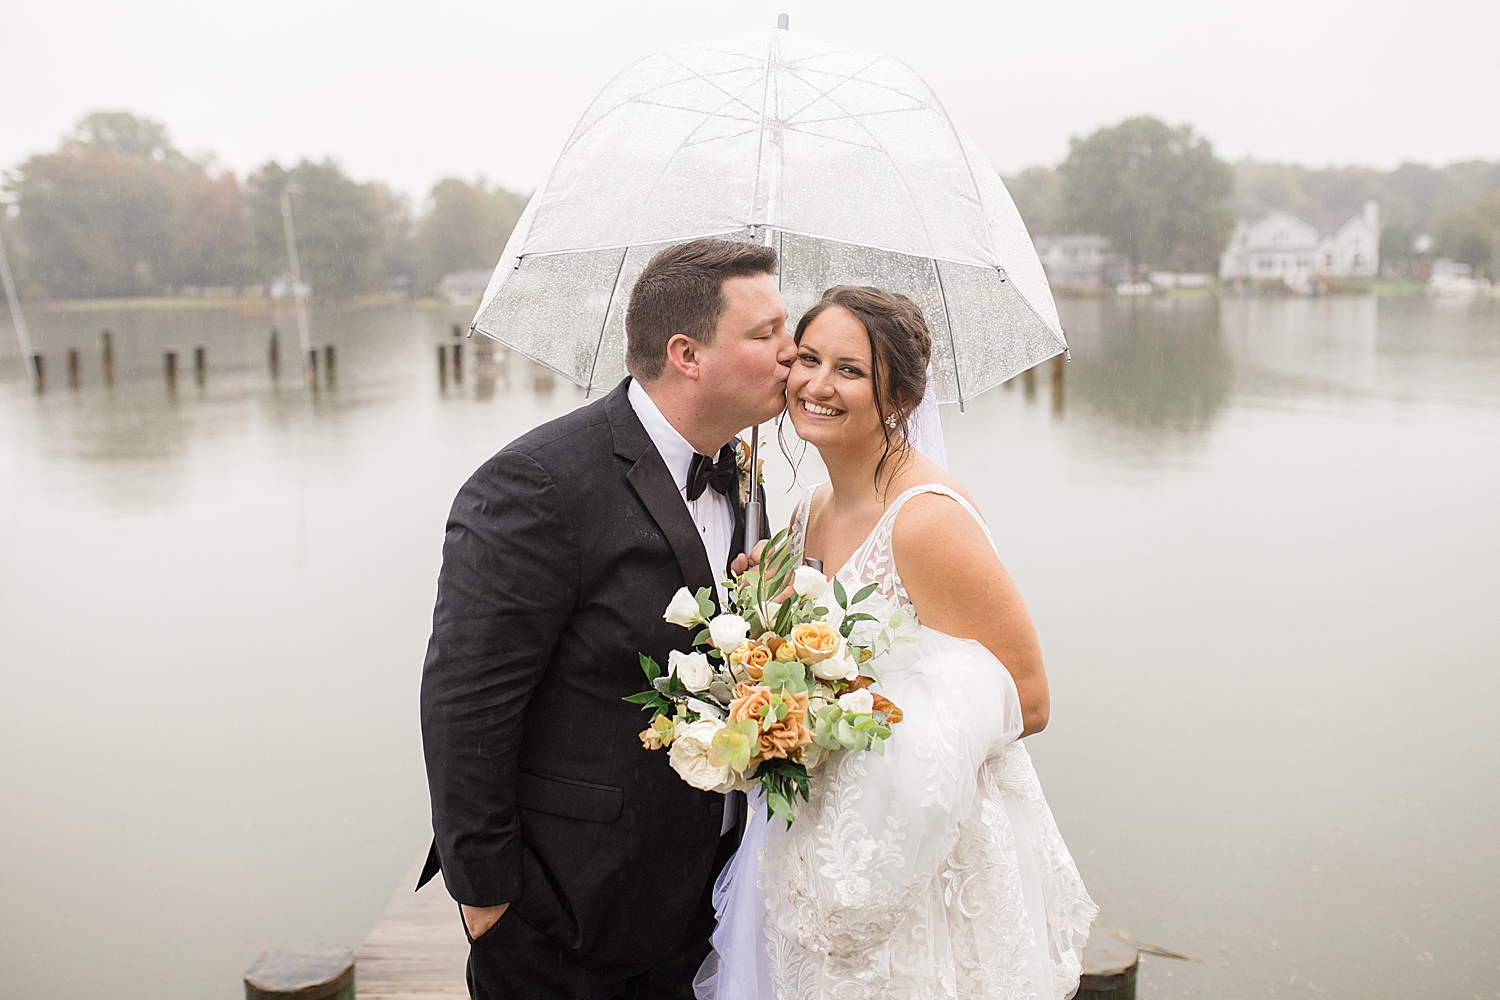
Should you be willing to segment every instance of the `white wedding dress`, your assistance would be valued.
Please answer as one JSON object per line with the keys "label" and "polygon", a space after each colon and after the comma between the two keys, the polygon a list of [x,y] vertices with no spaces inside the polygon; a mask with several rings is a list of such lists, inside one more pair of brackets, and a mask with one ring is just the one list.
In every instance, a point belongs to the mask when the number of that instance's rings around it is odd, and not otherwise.
{"label": "white wedding dress", "polygon": [[[905,501],[926,491],[950,497],[984,525],[972,507],[953,491],[934,483],[903,492],[837,575],[847,592],[877,582],[875,594],[857,608],[885,620],[899,606],[906,617],[900,631],[917,639],[873,661],[883,690],[905,713],[882,754],[841,752],[812,777],[810,802],[799,803],[794,825],[767,821],[764,803],[754,796],[743,842],[714,887],[719,924],[695,989],[702,1000],[820,1000],[962,998],[993,1000],[1065,1000],[1078,990],[1081,952],[1097,911],[1059,833],[1020,735],[1022,724],[1018,694],[1009,672],[982,645],[921,626],[897,575],[891,544],[892,524]],[[793,521],[797,547],[803,546],[809,500],[803,500]]]}

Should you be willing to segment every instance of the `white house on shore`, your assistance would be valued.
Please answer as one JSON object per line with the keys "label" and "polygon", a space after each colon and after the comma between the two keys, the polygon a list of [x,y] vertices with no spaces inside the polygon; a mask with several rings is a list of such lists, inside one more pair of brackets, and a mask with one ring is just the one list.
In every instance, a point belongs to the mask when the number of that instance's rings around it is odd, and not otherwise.
{"label": "white house on shore", "polygon": [[1376,201],[1366,201],[1362,212],[1325,235],[1314,226],[1286,212],[1276,211],[1254,223],[1242,219],[1235,227],[1228,247],[1220,258],[1220,280],[1249,279],[1286,279],[1297,281],[1310,276],[1362,278],[1377,276],[1379,267],[1380,211]]}
{"label": "white house on shore", "polygon": [[469,270],[452,273],[443,276],[438,285],[439,292],[447,297],[454,304],[477,302],[482,299],[492,275],[492,270]]}

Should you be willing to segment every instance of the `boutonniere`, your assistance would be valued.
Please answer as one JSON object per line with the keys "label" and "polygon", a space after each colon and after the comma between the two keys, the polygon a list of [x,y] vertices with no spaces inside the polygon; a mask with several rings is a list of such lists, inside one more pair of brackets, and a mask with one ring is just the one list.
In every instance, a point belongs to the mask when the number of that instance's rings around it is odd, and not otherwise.
{"label": "boutonniere", "polygon": [[[736,438],[735,443],[739,490],[742,507],[754,498],[750,465],[750,449],[748,443],[740,438]],[[764,459],[758,459],[755,474],[755,485],[764,486],[764,477],[763,473]]]}

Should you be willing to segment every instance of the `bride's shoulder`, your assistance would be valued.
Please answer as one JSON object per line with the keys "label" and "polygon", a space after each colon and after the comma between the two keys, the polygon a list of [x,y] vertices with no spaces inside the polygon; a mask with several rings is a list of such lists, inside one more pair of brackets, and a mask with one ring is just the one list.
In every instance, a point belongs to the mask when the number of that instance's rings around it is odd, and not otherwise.
{"label": "bride's shoulder", "polygon": [[961,484],[945,474],[907,489],[928,485],[943,487],[942,491],[922,490],[907,498],[895,516],[891,529],[892,545],[902,562],[917,562],[940,567],[956,559],[985,558],[993,553],[985,528],[977,519],[977,506]]}

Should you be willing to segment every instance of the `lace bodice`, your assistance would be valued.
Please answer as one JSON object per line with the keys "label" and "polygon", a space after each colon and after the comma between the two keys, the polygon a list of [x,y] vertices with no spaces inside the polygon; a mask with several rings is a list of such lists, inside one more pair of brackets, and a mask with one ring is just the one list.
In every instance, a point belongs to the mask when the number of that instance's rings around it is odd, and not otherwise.
{"label": "lace bodice", "polygon": [[[901,608],[908,622],[902,631],[914,633],[919,626],[919,619],[900,579],[893,549],[892,538],[896,519],[903,506],[912,498],[923,493],[934,493],[951,498],[976,520],[993,548],[994,542],[987,526],[977,511],[961,494],[941,484],[932,483],[915,486],[899,494],[887,509],[870,533],[835,575],[848,592],[873,582],[878,587],[869,600],[874,607],[867,610],[883,620],[897,607]],[[805,550],[808,515],[813,494],[809,493],[796,508],[792,524],[792,537],[796,550]]]}

